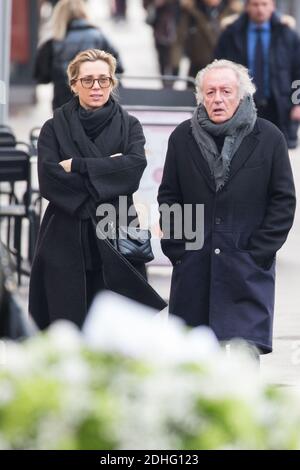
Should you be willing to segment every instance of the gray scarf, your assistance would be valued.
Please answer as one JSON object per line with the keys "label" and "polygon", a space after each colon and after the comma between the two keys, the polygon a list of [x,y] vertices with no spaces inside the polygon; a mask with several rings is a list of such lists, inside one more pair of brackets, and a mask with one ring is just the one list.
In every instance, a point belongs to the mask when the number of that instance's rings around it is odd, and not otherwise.
{"label": "gray scarf", "polygon": [[[228,179],[229,175],[231,160],[238,149],[243,139],[253,130],[257,116],[256,108],[252,96],[247,95],[240,103],[235,113],[232,118],[225,122],[220,124],[213,123],[209,118],[205,107],[201,104],[197,107],[191,120],[191,126],[193,135],[199,147],[201,152],[208,164],[212,175],[215,181],[216,191],[220,190]],[[225,136],[224,144],[220,155],[214,140],[214,136]]]}

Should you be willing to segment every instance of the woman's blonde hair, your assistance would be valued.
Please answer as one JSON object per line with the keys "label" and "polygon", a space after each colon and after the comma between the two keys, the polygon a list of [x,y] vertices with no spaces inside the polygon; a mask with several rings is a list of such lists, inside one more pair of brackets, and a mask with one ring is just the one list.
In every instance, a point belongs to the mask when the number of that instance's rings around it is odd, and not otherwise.
{"label": "woman's blonde hair", "polygon": [[52,18],[53,38],[57,40],[63,40],[66,35],[68,26],[70,22],[75,19],[89,19],[89,13],[87,5],[85,0],[59,0],[59,1],[54,8]]}
{"label": "woman's blonde hair", "polygon": [[113,91],[118,85],[118,80],[115,75],[117,63],[115,57],[111,54],[105,51],[97,49],[88,49],[77,54],[73,60],[69,64],[67,70],[69,85],[72,86],[78,77],[81,64],[85,62],[94,62],[100,60],[106,62],[109,66],[110,76],[112,80],[112,85]]}

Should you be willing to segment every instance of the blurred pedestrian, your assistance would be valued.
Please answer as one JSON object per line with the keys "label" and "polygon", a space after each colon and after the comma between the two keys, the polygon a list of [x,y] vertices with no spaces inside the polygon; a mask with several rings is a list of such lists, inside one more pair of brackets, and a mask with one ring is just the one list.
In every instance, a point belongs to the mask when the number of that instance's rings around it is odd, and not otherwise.
{"label": "blurred pedestrian", "polygon": [[224,0],[180,0],[181,11],[177,31],[177,40],[174,52],[174,59],[175,63],[184,55],[190,60],[189,72],[189,76],[195,77],[198,71],[205,67],[214,57],[214,52],[218,38],[221,32],[221,22],[227,17],[241,12],[242,8],[241,2],[236,0],[232,1]]}
{"label": "blurred pedestrian", "polygon": [[[116,72],[116,60],[110,53],[96,49],[80,52],[70,63],[67,70],[70,87],[75,95],[69,102],[56,110],[53,117],[44,124],[38,140],[38,174],[41,195],[49,201],[41,226],[31,273],[29,301],[29,311],[39,327],[44,328],[57,319],[67,319],[81,326],[96,292],[104,287],[104,279],[102,273],[102,261],[92,217],[98,205],[104,203],[115,205],[121,195],[127,196],[127,202],[130,212],[126,214],[130,222],[137,221],[137,215],[134,209],[132,195],[137,189],[146,164],[144,147],[145,141],[141,125],[137,119],[126,112],[117,102],[114,97],[114,91],[117,85]],[[118,278],[118,271],[116,263],[112,262],[111,269],[113,277]],[[145,274],[144,265],[136,265],[141,273]],[[118,217],[126,215],[119,212]]]}
{"label": "blurred pedestrian", "polygon": [[125,0],[112,0],[111,2],[111,6],[112,18],[117,21],[124,20],[126,20],[127,8],[127,1]]}
{"label": "blurred pedestrian", "polygon": [[146,22],[153,27],[154,40],[158,58],[160,74],[163,75],[172,75],[177,76],[179,68],[178,64],[173,65],[173,48],[176,40],[177,28],[177,22],[179,18],[179,0],[143,0],[143,4],[147,11],[147,15]]}
{"label": "blurred pedestrian", "polygon": [[282,18],[276,10],[274,0],[247,0],[244,14],[224,31],[220,38],[216,51],[216,57],[232,60],[248,67],[256,85],[257,90],[255,96],[255,100],[259,116],[269,120],[278,126],[285,136],[289,148],[295,148],[297,144],[297,134],[300,117],[300,106],[293,104],[291,97],[293,91],[292,82],[300,78],[300,40],[298,34],[286,24],[286,18]]}
{"label": "blurred pedestrian", "polygon": [[53,17],[53,38],[45,42],[40,48],[37,53],[34,76],[39,83],[46,83],[53,82],[54,86],[53,109],[63,105],[73,97],[68,83],[67,72],[68,63],[81,51],[91,48],[95,48],[109,52],[117,59],[117,73],[123,73],[123,67],[119,55],[117,51],[99,28],[92,24],[89,14],[86,2],[83,0],[60,0],[54,8]]}
{"label": "blurred pedestrian", "polygon": [[[161,212],[162,248],[173,264],[169,311],[185,320],[189,326],[207,325],[211,327],[220,341],[228,341],[234,338],[241,338],[256,346],[261,353],[272,352],[272,333],[274,308],[275,256],[285,241],[293,223],[295,208],[295,193],[289,157],[284,136],[274,124],[257,117],[253,96],[255,88],[245,67],[226,60],[214,61],[197,75],[197,89],[198,105],[192,118],[179,125],[170,137],[162,181],[158,197]],[[166,208],[173,208],[177,204],[181,209],[180,217],[171,219],[171,226],[164,226]],[[202,247],[188,234],[193,234],[190,227],[197,233],[201,232]],[[204,217],[197,217],[199,204],[203,205]],[[181,229],[184,220],[184,236]]]}

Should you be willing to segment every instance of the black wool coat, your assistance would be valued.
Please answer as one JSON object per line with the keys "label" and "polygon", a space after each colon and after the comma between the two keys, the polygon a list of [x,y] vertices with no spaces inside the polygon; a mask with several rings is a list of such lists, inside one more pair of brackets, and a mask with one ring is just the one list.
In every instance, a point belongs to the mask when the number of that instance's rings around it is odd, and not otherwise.
{"label": "black wool coat", "polygon": [[[266,353],[272,351],[272,333],[274,302],[275,255],[285,241],[293,222],[295,207],[295,192],[291,168],[285,140],[281,132],[271,122],[258,118],[253,131],[245,137],[231,162],[229,178],[223,189],[217,192],[207,163],[200,151],[191,132],[190,120],[184,122],[177,127],[170,138],[163,176],[158,197],[159,204],[191,204],[194,209],[196,204],[204,204],[204,243],[202,249],[187,252],[184,238],[176,240],[172,237],[162,239],[162,250],[174,265],[172,276],[169,311],[183,318],[190,326],[207,325],[212,328],[219,340],[228,340],[238,337],[253,343]],[[196,227],[195,213],[193,213],[193,229]]]}
{"label": "black wool coat", "polygon": [[[298,124],[290,119],[290,112],[293,105],[292,100],[292,95],[295,90],[292,89],[292,82],[299,79],[300,75],[300,39],[296,31],[281,22],[279,17],[274,13],[271,19],[271,39],[269,55],[270,87],[272,95],[275,101],[279,120],[279,128],[284,134],[287,140],[297,140],[297,134]],[[248,67],[247,52],[247,37],[248,23],[249,19],[247,14],[243,14],[234,23],[227,27],[220,37],[215,53],[215,58],[220,59],[227,59]]]}
{"label": "black wool coat", "polygon": [[86,274],[84,260],[84,252],[82,244],[82,222],[87,216],[84,208],[91,197],[83,178],[87,178],[97,194],[97,204],[110,202],[115,203],[120,194],[128,196],[129,206],[132,202],[132,194],[138,189],[141,177],[146,166],[146,161],[144,148],[145,140],[141,125],[135,117],[129,115],[129,131],[127,148],[124,153],[122,148],[115,149],[115,153],[123,153],[122,155],[112,158],[108,156],[96,158],[85,157],[88,171],[86,176],[76,173],[66,173],[58,162],[73,157],[62,153],[54,130],[53,119],[48,120],[44,125],[41,131],[38,143],[38,168],[39,182],[41,195],[49,201],[41,226],[35,253],[31,274],[29,298],[29,311],[40,328],[44,328],[57,319],[69,319],[81,327],[87,312]]}

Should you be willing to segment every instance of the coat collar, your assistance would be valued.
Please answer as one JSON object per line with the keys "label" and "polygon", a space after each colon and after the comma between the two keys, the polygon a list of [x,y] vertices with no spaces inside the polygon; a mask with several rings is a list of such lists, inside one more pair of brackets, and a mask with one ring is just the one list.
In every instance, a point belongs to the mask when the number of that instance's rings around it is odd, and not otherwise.
{"label": "coat collar", "polygon": [[88,22],[89,21],[84,18],[77,18],[79,19],[74,19],[69,22],[67,29],[69,31],[81,30],[90,29],[95,29],[95,27]]}
{"label": "coat collar", "polygon": [[[247,66],[248,59],[247,61],[247,34],[249,22],[249,17],[247,13],[243,13],[237,20],[228,27],[228,31],[230,31],[236,48],[239,52],[240,60],[235,60]],[[276,33],[282,24],[279,15],[275,12],[271,17],[270,21],[271,29],[272,33]]]}
{"label": "coat collar", "polygon": [[[246,31],[247,31],[248,26],[249,22],[249,17],[247,13],[243,13],[233,24],[227,28],[229,28],[236,33],[240,34]],[[279,25],[282,25],[280,18],[280,17],[277,12],[274,12],[271,17],[270,22],[272,28],[273,28]]]}
{"label": "coat collar", "polygon": [[[243,140],[240,146],[234,156],[231,163],[229,177],[225,185],[226,186],[228,185],[233,177],[242,167],[250,157],[255,149],[259,141],[260,128],[259,127],[259,121],[257,120],[251,133],[246,136]],[[192,157],[197,167],[200,171],[207,183],[211,190],[215,193],[215,183],[210,171],[209,167],[204,157],[202,156],[190,129],[189,134],[189,144],[191,152]]]}

